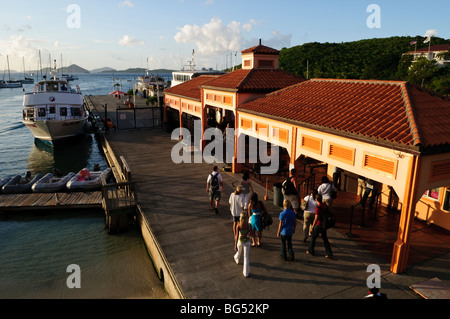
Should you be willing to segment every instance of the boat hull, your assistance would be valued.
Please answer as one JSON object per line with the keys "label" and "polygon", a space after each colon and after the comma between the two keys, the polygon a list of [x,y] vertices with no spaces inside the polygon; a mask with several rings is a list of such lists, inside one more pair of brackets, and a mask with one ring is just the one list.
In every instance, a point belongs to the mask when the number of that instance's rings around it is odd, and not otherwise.
{"label": "boat hull", "polygon": [[107,180],[111,176],[112,172],[111,168],[108,168],[102,171],[98,171],[90,172],[91,179],[87,180],[80,180],[81,175],[81,171],[73,177],[69,181],[66,186],[69,191],[90,191],[97,190],[101,188],[101,178],[103,174]]}
{"label": "boat hull", "polygon": [[0,83],[0,88],[19,88],[23,87],[22,83],[18,82],[17,83],[15,82],[9,82],[11,83],[5,82],[7,83]]}
{"label": "boat hull", "polygon": [[4,186],[13,178],[9,177],[5,177],[7,178],[0,179],[0,194],[2,191],[3,186]]}
{"label": "boat hull", "polygon": [[72,172],[61,178],[56,177],[51,173],[47,174],[31,186],[34,193],[50,193],[61,192],[66,190],[66,185],[71,178],[76,174]]}
{"label": "boat hull", "polygon": [[30,193],[32,187],[37,181],[43,177],[43,175],[41,174],[37,174],[32,180],[26,183],[22,183],[22,176],[18,175],[13,178],[7,183],[3,186],[2,191],[2,193],[7,194],[19,194]]}
{"label": "boat hull", "polygon": [[34,136],[36,138],[42,141],[47,144],[52,145],[58,141],[67,138],[76,136],[82,134],[84,131],[85,126],[87,122],[87,117],[85,118],[69,120],[46,120],[30,121],[24,120],[22,121],[30,130]]}

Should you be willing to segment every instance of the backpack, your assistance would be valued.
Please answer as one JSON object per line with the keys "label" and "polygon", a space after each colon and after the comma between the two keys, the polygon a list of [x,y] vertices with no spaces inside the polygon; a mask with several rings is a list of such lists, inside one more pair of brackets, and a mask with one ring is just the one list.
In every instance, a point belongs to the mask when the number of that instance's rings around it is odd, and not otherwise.
{"label": "backpack", "polygon": [[261,217],[261,224],[262,228],[265,228],[271,226],[273,224],[273,220],[272,217],[269,212],[265,209],[264,208]]}
{"label": "backpack", "polygon": [[293,177],[288,177],[282,184],[282,191],[283,195],[296,195],[297,193],[297,192],[294,185],[291,180],[292,178]]}
{"label": "backpack", "polygon": [[332,184],[330,184],[330,196],[332,199],[336,199],[337,197],[337,192],[335,188],[334,189]]}
{"label": "backpack", "polygon": [[211,173],[211,182],[210,180],[211,191],[218,191],[219,189],[219,184],[218,173],[216,174]]}
{"label": "backpack", "polygon": [[324,229],[329,229],[334,227],[336,223],[336,221],[335,217],[328,208],[325,211],[321,209],[322,215],[322,225]]}

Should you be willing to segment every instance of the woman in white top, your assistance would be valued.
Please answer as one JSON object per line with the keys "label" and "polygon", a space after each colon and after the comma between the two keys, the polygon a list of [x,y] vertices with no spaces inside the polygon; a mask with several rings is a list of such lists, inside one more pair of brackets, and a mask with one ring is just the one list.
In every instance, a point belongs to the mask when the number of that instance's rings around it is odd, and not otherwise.
{"label": "woman in white top", "polygon": [[243,178],[240,184],[243,188],[242,193],[243,197],[243,201],[244,209],[246,210],[248,209],[248,205],[250,201],[250,198],[254,191],[253,190],[249,173],[244,171]]}
{"label": "woman in white top", "polygon": [[240,220],[240,215],[243,210],[243,197],[242,193],[243,187],[239,184],[236,188],[235,192],[231,193],[229,198],[230,210],[233,220],[233,231],[234,237],[236,236],[237,228],[238,225]]}
{"label": "woman in white top", "polygon": [[327,176],[323,176],[322,179],[322,183],[318,188],[317,190],[318,194],[322,195],[323,202],[325,202],[330,209],[331,207],[333,202],[333,198],[331,198],[331,190],[337,191],[336,187],[331,183],[330,182]]}
{"label": "woman in white top", "polygon": [[306,241],[311,235],[311,227],[313,223],[315,216],[315,210],[318,205],[318,204],[315,199],[315,195],[317,194],[317,190],[313,190],[310,195],[306,196],[303,200],[303,202],[306,202],[306,207],[303,214],[304,219],[303,230],[304,238],[303,242],[307,242]]}

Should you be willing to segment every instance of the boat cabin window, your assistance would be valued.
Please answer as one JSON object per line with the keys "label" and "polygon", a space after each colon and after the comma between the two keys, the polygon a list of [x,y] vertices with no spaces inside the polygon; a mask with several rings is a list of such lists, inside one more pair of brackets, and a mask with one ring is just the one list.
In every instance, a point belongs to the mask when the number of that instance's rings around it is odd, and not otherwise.
{"label": "boat cabin window", "polygon": [[65,107],[61,107],[60,110],[60,116],[67,116],[67,108]]}
{"label": "boat cabin window", "polygon": [[26,111],[26,116],[29,118],[33,118],[35,114],[35,112],[34,108],[27,108]]}
{"label": "boat cabin window", "polygon": [[40,85],[39,83],[39,91],[42,91],[40,92],[45,91],[45,83],[41,83]]}
{"label": "boat cabin window", "polygon": [[46,115],[46,108],[39,108],[38,111],[38,116],[41,117],[45,117]]}
{"label": "boat cabin window", "polygon": [[49,108],[49,114],[56,114],[56,107],[53,106]]}
{"label": "boat cabin window", "polygon": [[81,109],[79,108],[71,108],[71,112],[72,116],[82,117],[80,116],[82,116],[81,111]]}
{"label": "boat cabin window", "polygon": [[58,91],[58,83],[56,82],[48,82],[47,85],[47,91]]}

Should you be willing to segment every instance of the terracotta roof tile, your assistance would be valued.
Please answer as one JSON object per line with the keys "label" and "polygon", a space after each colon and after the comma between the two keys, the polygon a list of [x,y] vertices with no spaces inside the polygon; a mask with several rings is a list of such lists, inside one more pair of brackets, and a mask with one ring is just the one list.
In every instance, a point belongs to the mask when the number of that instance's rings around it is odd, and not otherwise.
{"label": "terracotta roof tile", "polygon": [[301,125],[313,125],[334,130],[348,135],[348,133],[416,147],[432,147],[438,145],[450,145],[450,101],[426,93],[399,81],[353,80],[313,79],[272,93],[263,98],[242,105],[239,111],[259,114],[283,120],[293,121]]}
{"label": "terracotta roof tile", "polygon": [[239,92],[259,92],[266,93],[271,92],[299,83],[303,81],[300,77],[279,69],[240,69],[221,76],[216,79],[203,84],[204,89],[205,88],[232,90]]}
{"label": "terracotta roof tile", "polygon": [[260,44],[251,48],[241,51],[241,53],[245,54],[246,53],[265,54],[269,54],[271,55],[278,54],[281,52],[277,50]]}
{"label": "terracotta roof tile", "polygon": [[441,146],[450,144],[450,101],[430,94],[422,91],[415,87],[408,87],[408,91],[411,103],[413,106],[416,122],[422,142],[425,147]]}
{"label": "terracotta roof tile", "polygon": [[218,77],[217,75],[202,75],[197,77],[196,77],[189,81],[182,83],[170,88],[165,89],[164,92],[165,93],[171,94],[201,101],[201,90],[200,86],[206,82],[210,81]]}
{"label": "terracotta roof tile", "polygon": [[439,45],[434,45],[429,48],[428,46],[423,48],[417,49],[418,50],[414,51],[415,50],[407,52],[408,54],[421,53],[433,52],[442,51],[446,51],[450,50],[450,45],[446,44],[443,44]]}

